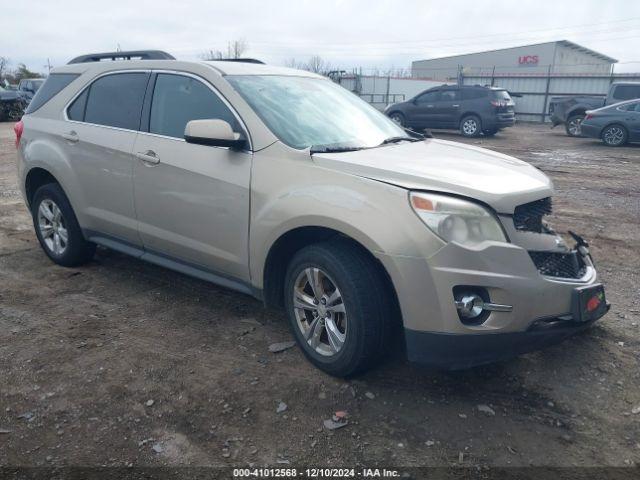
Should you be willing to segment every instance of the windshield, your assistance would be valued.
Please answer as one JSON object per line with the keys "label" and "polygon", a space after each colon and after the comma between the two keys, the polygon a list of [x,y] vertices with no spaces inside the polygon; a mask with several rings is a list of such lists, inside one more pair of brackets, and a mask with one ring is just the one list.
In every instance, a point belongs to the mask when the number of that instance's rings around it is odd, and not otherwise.
{"label": "windshield", "polygon": [[227,79],[277,137],[289,146],[299,149],[311,147],[341,147],[345,149],[354,149],[374,147],[393,137],[407,137],[407,133],[388,118],[355,95],[342,87],[328,80],[316,78],[287,76],[252,76],[228,76]]}

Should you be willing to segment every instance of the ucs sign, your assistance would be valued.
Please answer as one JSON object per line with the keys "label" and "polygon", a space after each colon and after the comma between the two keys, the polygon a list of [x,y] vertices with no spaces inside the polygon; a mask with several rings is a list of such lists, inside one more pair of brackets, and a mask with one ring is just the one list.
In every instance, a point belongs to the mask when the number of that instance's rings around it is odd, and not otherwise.
{"label": "ucs sign", "polygon": [[519,56],[519,57],[518,61],[520,65],[537,65],[539,61],[539,56],[537,55],[525,55],[523,56]]}

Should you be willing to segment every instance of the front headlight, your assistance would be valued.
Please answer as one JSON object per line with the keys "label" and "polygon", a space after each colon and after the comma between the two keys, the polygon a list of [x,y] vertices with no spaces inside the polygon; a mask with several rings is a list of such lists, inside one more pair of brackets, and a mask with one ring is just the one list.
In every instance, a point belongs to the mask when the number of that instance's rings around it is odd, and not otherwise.
{"label": "front headlight", "polygon": [[507,241],[504,232],[494,215],[480,205],[451,196],[427,193],[411,192],[409,197],[412,208],[419,217],[434,233],[447,242],[454,241],[463,245],[472,246],[487,240],[491,240],[503,242]]}

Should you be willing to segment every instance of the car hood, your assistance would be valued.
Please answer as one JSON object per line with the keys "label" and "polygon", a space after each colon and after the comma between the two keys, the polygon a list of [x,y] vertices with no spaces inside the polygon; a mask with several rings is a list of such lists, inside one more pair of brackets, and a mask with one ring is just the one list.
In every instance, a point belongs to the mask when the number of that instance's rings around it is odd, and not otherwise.
{"label": "car hood", "polygon": [[351,152],[325,153],[313,153],[313,160],[319,166],[395,185],[406,189],[434,191],[454,194],[478,200],[491,206],[499,213],[512,214],[516,206],[549,196],[554,192],[551,180],[539,170],[524,161],[489,150],[460,143],[434,139],[427,139],[419,142],[406,142]]}

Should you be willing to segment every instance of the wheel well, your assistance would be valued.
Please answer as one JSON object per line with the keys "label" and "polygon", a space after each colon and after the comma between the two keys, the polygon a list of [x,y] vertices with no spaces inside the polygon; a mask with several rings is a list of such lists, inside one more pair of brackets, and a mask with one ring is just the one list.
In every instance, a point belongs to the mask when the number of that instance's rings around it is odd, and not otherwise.
{"label": "wheel well", "polygon": [[578,108],[578,109],[571,111],[567,116],[567,120],[573,116],[580,115],[584,115],[586,114],[586,110],[582,108]]}
{"label": "wheel well", "polygon": [[50,183],[59,183],[55,177],[48,171],[42,168],[33,168],[28,172],[25,183],[25,189],[27,201],[31,206],[33,196],[40,186]]}
{"label": "wheel well", "polygon": [[393,110],[385,114],[389,117],[394,114],[398,114],[402,116],[403,117],[405,116],[403,112],[399,110]]}
{"label": "wheel well", "polygon": [[474,117],[478,118],[480,121],[481,124],[482,122],[481,116],[476,113],[472,111],[471,111],[463,113],[460,117],[459,126],[460,127],[461,125],[463,120],[467,117],[473,116]]}
{"label": "wheel well", "polygon": [[392,296],[392,300],[400,318],[400,311],[395,289],[387,271],[377,258],[362,244],[338,231],[323,227],[309,226],[294,229],[282,235],[273,245],[268,253],[264,270],[263,296],[266,307],[280,308],[284,307],[284,283],[287,267],[290,261],[299,250],[309,245],[322,242],[337,237],[347,239],[367,254],[378,269]]}

